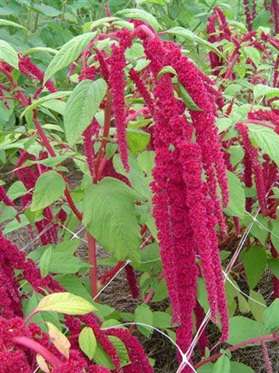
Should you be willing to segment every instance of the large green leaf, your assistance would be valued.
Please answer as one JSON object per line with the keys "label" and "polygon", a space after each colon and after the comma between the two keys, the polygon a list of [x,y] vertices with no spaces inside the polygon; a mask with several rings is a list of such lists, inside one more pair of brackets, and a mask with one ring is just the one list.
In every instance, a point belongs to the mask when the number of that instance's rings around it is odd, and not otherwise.
{"label": "large green leaf", "polygon": [[127,136],[127,142],[128,146],[131,151],[135,155],[144,151],[149,143],[151,136],[150,134],[144,131],[138,129],[128,128],[126,138]]}
{"label": "large green leaf", "polygon": [[141,242],[140,228],[136,219],[135,201],[139,197],[136,193],[124,183],[114,178],[104,178],[98,185],[90,185],[87,189],[84,198],[84,208],[83,223],[103,247],[111,253],[119,260],[124,260],[128,258],[140,262],[140,251],[139,249]]}
{"label": "large green leaf", "polygon": [[267,256],[264,250],[258,246],[253,246],[249,248],[249,249],[245,254],[244,256],[243,263],[245,270],[245,272],[250,289],[252,289],[256,286],[260,279],[266,267],[267,260]]}
{"label": "large green leaf", "polygon": [[233,361],[231,361],[230,366],[230,373],[255,373],[253,369],[246,365],[245,364]]}
{"label": "large green leaf", "polygon": [[0,40],[0,60],[2,60],[10,65],[16,69],[18,69],[18,58],[17,53],[14,49],[10,44],[3,40]]}
{"label": "large green leaf", "polygon": [[225,210],[226,212],[233,216],[243,217],[245,212],[245,193],[243,188],[239,179],[236,175],[229,171],[227,171],[227,175],[229,187],[230,197],[229,204],[227,208]]}
{"label": "large green leaf", "polygon": [[215,45],[201,38],[191,31],[185,28],[181,27],[173,27],[167,31],[168,33],[183,37],[184,38],[195,43],[201,44],[202,45],[208,48],[213,51],[218,55],[222,57],[222,54]]}
{"label": "large green leaf", "polygon": [[141,20],[147,23],[152,26],[155,31],[158,31],[160,27],[160,26],[156,18],[149,13],[141,9],[125,9],[116,13],[116,16],[120,15],[119,16],[130,19],[134,19]]}
{"label": "large green leaf", "polygon": [[120,339],[114,336],[110,336],[108,337],[110,341],[114,346],[117,352],[120,359],[121,368],[122,367],[123,367],[130,364],[129,356],[125,345]]}
{"label": "large green leaf", "polygon": [[250,137],[253,142],[254,139],[254,141],[258,147],[262,149],[262,151],[268,155],[278,166],[279,168],[279,135],[269,128],[254,124],[249,124],[248,128]]}
{"label": "large green leaf", "polygon": [[58,53],[54,57],[47,68],[45,75],[44,83],[52,77],[55,73],[68,66],[75,60],[77,59],[84,49],[92,39],[96,36],[96,32],[92,33],[86,33],[75,37],[62,46]]}
{"label": "large green leaf", "polygon": [[65,134],[70,146],[72,146],[81,135],[83,132],[89,125],[93,119],[105,95],[107,87],[106,83],[103,79],[99,79],[95,81],[89,80],[84,80],[79,83],[75,88],[67,101],[66,105],[64,118]]}
{"label": "large green leaf", "polygon": [[42,174],[38,179],[35,186],[34,193],[31,206],[31,211],[42,209],[50,205],[58,199],[60,198],[64,191],[66,186],[64,179],[61,175],[54,171],[49,171]]}
{"label": "large green leaf", "polygon": [[83,298],[66,292],[62,292],[58,293],[55,293],[48,295],[41,300],[36,308],[36,312],[43,312],[48,311],[62,313],[70,315],[83,315],[95,311],[96,309],[92,304]]}
{"label": "large green leaf", "polygon": [[29,112],[46,103],[49,101],[53,101],[55,99],[60,99],[68,96],[72,93],[69,91],[59,91],[57,92],[51,93],[42,97],[37,100],[33,101],[31,105],[26,108],[21,114],[21,118],[28,114]]}
{"label": "large green leaf", "polygon": [[143,196],[144,199],[151,200],[152,196],[152,195],[148,181],[144,176],[143,172],[138,164],[136,160],[133,156],[129,156],[129,164],[131,169],[130,172],[126,172],[123,167],[119,154],[116,154],[113,159],[114,169],[115,167],[116,172],[120,173],[128,178],[130,182],[132,187]]}
{"label": "large green leaf", "polygon": [[19,24],[12,21],[11,21],[4,19],[0,19],[0,26],[8,26],[24,29],[26,31],[28,31],[25,27]]}
{"label": "large green leaf", "polygon": [[230,319],[230,332],[228,342],[229,344],[234,345],[240,343],[249,339],[255,338],[261,336],[265,334],[264,330],[264,326],[260,323],[256,321],[241,316],[237,316]]}
{"label": "large green leaf", "polygon": [[84,327],[79,335],[78,342],[79,342],[79,346],[81,349],[91,361],[95,353],[97,345],[97,341],[93,331],[92,328],[88,327]]}
{"label": "large green leaf", "polygon": [[180,92],[180,95],[183,101],[188,109],[194,111],[203,111],[203,109],[199,108],[194,101],[190,95],[181,83],[178,83],[178,87]]}
{"label": "large green leaf", "polygon": [[[150,308],[147,304],[141,304],[136,308],[135,313],[135,322],[137,322],[152,326],[153,326],[153,314]],[[152,334],[153,330],[154,329],[146,327],[139,325],[137,327],[140,332],[147,337],[148,337]]]}
{"label": "large green leaf", "polygon": [[271,305],[265,310],[264,315],[264,321],[265,327],[268,333],[274,332],[275,330],[279,328],[279,299],[275,299]]}
{"label": "large green leaf", "polygon": [[96,363],[101,366],[103,366],[111,370],[115,370],[113,369],[115,368],[110,356],[107,354],[101,344],[98,342],[96,346],[95,354],[94,354],[93,358]]}
{"label": "large green leaf", "polygon": [[230,373],[230,360],[227,355],[222,355],[217,361],[214,365],[214,367],[212,373]]}

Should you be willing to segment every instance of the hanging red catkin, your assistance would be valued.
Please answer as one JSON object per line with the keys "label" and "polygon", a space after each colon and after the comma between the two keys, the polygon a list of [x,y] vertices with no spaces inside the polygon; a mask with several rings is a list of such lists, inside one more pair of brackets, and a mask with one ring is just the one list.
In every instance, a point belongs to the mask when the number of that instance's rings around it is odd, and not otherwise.
{"label": "hanging red catkin", "polygon": [[111,48],[112,53],[108,61],[109,67],[109,86],[111,90],[112,98],[112,107],[114,115],[114,119],[117,135],[120,157],[123,164],[124,168],[127,172],[129,171],[128,156],[128,148],[126,140],[126,133],[125,110],[125,74],[124,69],[126,65],[125,52],[127,48],[131,45],[131,37],[129,31],[124,29],[118,33],[119,37],[119,46],[113,44]]}
{"label": "hanging red catkin", "polygon": [[[173,320],[179,324],[177,331],[177,341],[183,351],[187,350],[191,341],[193,324],[192,315],[196,302],[196,281],[198,273],[195,257],[200,256],[212,312],[215,322],[219,311],[222,321],[223,340],[228,337],[228,320],[221,266],[218,250],[218,242],[215,230],[215,215],[224,231],[225,225],[217,192],[217,182],[221,187],[224,204],[228,204],[228,190],[225,165],[215,123],[216,110],[213,103],[215,102],[211,83],[187,58],[182,55],[181,50],[172,43],[141,35],[146,56],[150,61],[149,66],[152,72],[155,85],[153,93],[156,102],[154,136],[155,156],[154,181],[152,185],[154,209],[153,213],[157,227],[164,270],[173,310]],[[184,113],[186,108],[182,100],[175,98],[171,74],[165,74],[158,79],[158,73],[165,65],[171,65],[177,72],[179,80],[202,111],[189,110],[192,121],[189,124]],[[207,179],[202,181],[202,170],[206,172]],[[211,202],[210,208],[207,202],[209,197]]]}
{"label": "hanging red catkin", "polygon": [[235,126],[241,135],[243,140],[243,144],[245,152],[249,158],[252,166],[252,170],[254,174],[255,178],[255,182],[258,196],[259,202],[260,207],[264,215],[267,211],[266,202],[266,190],[264,180],[263,173],[259,159],[258,151],[252,144],[249,138],[248,133],[248,129],[243,123],[239,123]]}
{"label": "hanging red catkin", "polygon": [[137,285],[137,281],[134,270],[132,266],[128,264],[128,265],[125,266],[125,270],[127,279],[131,294],[134,299],[137,299],[139,295],[139,290]]}
{"label": "hanging red catkin", "polygon": [[[29,57],[21,57],[19,61],[19,70],[25,75],[33,80],[38,80],[43,83],[44,77],[44,73],[31,61]],[[48,80],[45,85],[49,92],[57,92],[57,90],[51,80]]]}

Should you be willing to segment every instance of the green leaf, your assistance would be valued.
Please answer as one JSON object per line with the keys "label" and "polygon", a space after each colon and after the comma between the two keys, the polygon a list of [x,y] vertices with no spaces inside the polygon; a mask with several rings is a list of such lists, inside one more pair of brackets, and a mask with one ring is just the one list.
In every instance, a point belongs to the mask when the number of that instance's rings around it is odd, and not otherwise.
{"label": "green leaf", "polygon": [[182,37],[193,42],[200,44],[206,47],[215,52],[218,56],[222,57],[222,54],[217,47],[213,44],[197,36],[196,34],[189,30],[182,27],[176,27],[169,29],[167,32],[171,34],[177,35]]}
{"label": "green leaf", "polygon": [[42,256],[40,260],[40,264],[39,266],[42,278],[43,277],[47,277],[45,276],[49,273],[49,269],[52,258],[52,247],[50,247],[46,249]]}
{"label": "green leaf", "polygon": [[100,343],[97,343],[97,344],[94,356],[93,357],[94,360],[98,365],[103,366],[111,370],[114,370],[115,368],[113,363],[110,357],[105,351],[103,347],[102,347]]}
{"label": "green leaf", "polygon": [[253,246],[249,248],[249,250],[244,254],[243,263],[245,271],[245,272],[249,286],[250,289],[252,289],[256,286],[260,279],[266,267],[267,260],[267,256],[266,253],[261,247],[257,246]]}
{"label": "green leaf", "polygon": [[126,137],[128,146],[132,153],[136,155],[141,152],[144,151],[149,143],[151,137],[150,134],[141,130],[137,129],[128,128]]}
{"label": "green leaf", "polygon": [[[53,312],[41,312],[43,313],[38,313],[33,315],[28,322],[28,323],[33,322],[37,324],[43,331],[48,332],[48,329],[46,325],[46,322],[50,322],[55,325],[58,329],[61,329],[61,323],[60,325],[58,314]],[[43,298],[44,297],[40,294],[33,291],[33,292],[30,298],[24,300],[23,303],[24,318],[25,318],[33,312],[36,308],[39,303]]]}
{"label": "green leaf", "polygon": [[273,274],[274,275],[279,279],[279,259],[271,258],[273,259],[269,259],[267,262],[270,270]]}
{"label": "green leaf", "polygon": [[[258,147],[262,149],[262,151],[268,155],[277,165],[279,168],[279,135],[275,133],[272,129],[264,127],[259,125],[253,124],[249,124],[248,127],[249,133],[251,140],[255,142]],[[279,88],[278,90],[278,96],[279,94]]]}
{"label": "green leaf", "polygon": [[264,321],[265,329],[270,333],[274,332],[275,330],[279,328],[279,316],[278,318],[279,312],[279,299],[275,299],[271,305],[265,310],[264,315]]}
{"label": "green leaf", "polygon": [[10,44],[3,40],[0,40],[0,59],[8,64],[18,70],[18,58],[17,53],[14,49]]}
{"label": "green leaf", "polygon": [[31,211],[39,210],[46,207],[50,205],[60,198],[64,191],[66,187],[65,181],[61,175],[54,171],[49,171],[44,173],[40,176],[36,182],[34,193],[31,206]]}
{"label": "green leaf", "polygon": [[157,75],[157,79],[159,79],[162,75],[170,73],[168,74],[171,74],[177,76],[177,73],[175,69],[171,66],[166,66],[162,68]]}
{"label": "green leaf", "polygon": [[54,276],[55,280],[56,280],[69,292],[75,295],[81,296],[83,298],[91,302],[92,298],[92,297],[85,287],[82,282],[82,278],[78,277],[75,275],[68,274],[64,275],[60,274]]}
{"label": "green leaf", "polygon": [[255,373],[253,369],[246,365],[245,364],[233,361],[231,361],[230,364],[230,373]]}
{"label": "green leaf", "polygon": [[[258,84],[254,86],[253,92],[255,99],[256,99],[260,97],[267,96],[268,99],[279,96],[279,88],[270,87],[262,84]],[[261,127],[262,129],[262,126],[258,126]]]}
{"label": "green leaf", "polygon": [[[135,322],[143,323],[148,325],[153,326],[153,314],[149,306],[145,304],[142,304],[136,308],[135,313]],[[147,337],[148,337],[152,334],[153,330],[152,328],[148,328],[143,326],[138,325],[137,327],[140,332]]]}
{"label": "green leaf", "polygon": [[162,329],[170,328],[172,324],[172,319],[171,315],[167,314],[166,312],[156,311],[154,312],[153,313],[153,326]]}
{"label": "green leaf", "polygon": [[23,29],[26,31],[28,31],[28,29],[27,29],[23,26],[17,23],[4,19],[0,19],[0,26],[10,26]]}
{"label": "green leaf", "polygon": [[40,52],[38,53],[43,52],[44,52],[52,54],[54,54],[54,55],[58,53],[58,51],[52,48],[48,47],[34,47],[29,49],[28,49],[23,52],[22,55],[25,56],[30,54]]}
{"label": "green leaf", "polygon": [[149,13],[141,9],[126,9],[119,11],[115,14],[118,16],[118,15],[125,18],[130,19],[134,19],[141,20],[151,25],[154,30],[157,31],[160,29],[160,26],[155,17],[153,16]]}
{"label": "green leaf", "polygon": [[91,312],[94,312],[96,309],[91,303],[81,297],[71,294],[67,292],[62,292],[58,293],[55,293],[48,295],[41,300],[36,308],[36,312],[43,312],[48,311],[62,313],[70,315],[84,315]]}
{"label": "green leaf", "polygon": [[21,181],[17,181],[12,184],[7,193],[8,197],[12,200],[14,200],[24,195],[28,192],[26,188],[22,182]]}
{"label": "green leaf", "polygon": [[59,352],[63,355],[69,360],[69,356],[71,344],[70,343],[66,336],[53,324],[49,322],[46,322],[46,323],[48,327],[48,331],[49,337],[51,341]]}
{"label": "green leaf", "polygon": [[265,305],[265,301],[263,296],[259,293],[255,291],[251,290],[250,293],[250,298],[256,299],[255,300],[254,302],[252,299],[248,299],[248,303],[252,314],[256,321],[262,323],[264,318],[264,312],[266,308]]}
{"label": "green leaf", "polygon": [[196,111],[203,111],[203,109],[199,108],[196,104],[192,98],[186,90],[182,84],[178,83],[178,87],[180,92],[181,97],[183,101],[189,110]]}
{"label": "green leaf", "polygon": [[211,362],[209,362],[202,366],[197,369],[197,373],[212,373],[212,372],[214,368],[214,364]]}
{"label": "green leaf", "polygon": [[244,217],[245,209],[245,193],[243,188],[239,179],[236,175],[229,171],[227,171],[227,175],[229,187],[230,196],[229,205],[224,211],[233,216]]}
{"label": "green leaf", "polygon": [[104,25],[109,25],[110,22],[120,19],[117,17],[105,17],[103,18],[102,18],[92,22],[88,22],[88,26],[87,24],[86,26],[89,32],[95,28],[99,28],[99,26]]}
{"label": "green leaf", "polygon": [[155,164],[155,159],[154,161],[155,155],[154,151],[145,151],[143,152],[137,156],[137,160],[139,165],[144,172],[149,176],[153,175],[152,174],[152,169],[154,168]]}
{"label": "green leaf", "polygon": [[226,355],[222,355],[217,361],[214,365],[214,367],[212,373],[230,373],[230,360]]}
{"label": "green leaf", "polygon": [[49,17],[56,17],[61,14],[61,13],[62,12],[57,9],[48,5],[41,3],[43,4],[34,4],[32,5],[32,9],[34,9],[36,11]]}
{"label": "green leaf", "polygon": [[123,175],[128,178],[130,182],[132,187],[139,193],[143,196],[144,199],[151,200],[152,196],[152,193],[149,184],[147,180],[144,176],[142,171],[139,166],[136,160],[133,156],[129,156],[130,173],[125,171],[121,161],[120,156],[119,154],[115,154],[114,158],[113,159],[113,164],[116,171],[117,172]]}
{"label": "green leaf", "polygon": [[78,339],[79,346],[80,348],[90,360],[92,360],[96,350],[97,346],[97,341],[93,331],[92,328],[88,327],[84,327],[80,333]]}
{"label": "green leaf", "polygon": [[254,47],[250,46],[240,47],[240,51],[246,58],[250,58],[257,67],[261,62],[262,58],[260,53],[259,50]]}
{"label": "green leaf", "polygon": [[66,137],[68,141],[70,146],[74,145],[77,140],[92,121],[106,93],[107,86],[105,81],[103,79],[99,79],[95,81],[89,80],[84,80],[79,83],[75,88],[67,101],[65,111],[64,119],[65,131]]}
{"label": "green leaf", "polygon": [[37,100],[33,101],[31,105],[26,108],[21,114],[20,118],[22,118],[28,114],[33,110],[49,101],[60,98],[60,99],[66,97],[70,95],[72,93],[69,91],[59,91],[47,95]]}
{"label": "green leaf", "polygon": [[96,36],[96,32],[92,33],[86,33],[75,37],[62,46],[61,48],[51,61],[45,73],[44,84],[56,73],[64,68],[68,66],[79,57],[79,56],[91,40]]}
{"label": "green leaf", "polygon": [[125,345],[120,339],[114,336],[108,336],[108,337],[110,341],[114,346],[120,359],[121,368],[122,367],[123,367],[129,364],[130,364],[129,356]]}
{"label": "green leaf", "polygon": [[128,258],[140,262],[140,249],[141,241],[140,228],[137,221],[135,206],[134,201],[138,199],[138,195],[124,183],[116,179],[107,177],[96,185],[90,185],[85,192],[84,201],[84,208],[83,223],[103,247],[111,253],[119,260],[124,260]]}
{"label": "green leaf", "polygon": [[271,221],[272,221],[271,238],[272,243],[279,254],[279,222],[276,220],[272,219]]}
{"label": "green leaf", "polygon": [[240,343],[249,339],[255,338],[261,336],[265,334],[264,330],[264,326],[260,323],[242,316],[237,316],[230,319],[230,331],[229,338],[227,342],[232,345],[234,345]]}

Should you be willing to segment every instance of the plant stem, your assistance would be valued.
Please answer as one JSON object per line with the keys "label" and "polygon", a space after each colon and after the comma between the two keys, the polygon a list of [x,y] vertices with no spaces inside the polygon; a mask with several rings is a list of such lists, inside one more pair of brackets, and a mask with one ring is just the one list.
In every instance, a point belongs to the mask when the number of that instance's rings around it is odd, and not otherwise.
{"label": "plant stem", "polygon": [[13,79],[12,75],[6,70],[4,66],[0,64],[0,70],[7,78],[11,84],[14,89],[16,90],[18,98],[21,102],[24,107],[30,106],[28,100],[23,93],[19,88],[19,87],[15,81]]}
{"label": "plant stem", "polygon": [[[231,352],[232,352],[240,348],[247,346],[247,345],[259,343],[263,342],[278,341],[278,336],[274,334],[270,334],[268,335],[262,336],[250,339],[247,340],[228,348],[227,350]],[[195,369],[197,369],[202,366],[209,362],[213,361],[219,358],[219,357],[223,355],[224,354],[220,352],[208,358],[203,360],[195,365]]]}
{"label": "plant stem", "polygon": [[28,348],[41,355],[46,361],[50,363],[53,368],[58,368],[61,364],[60,360],[51,352],[43,346],[37,342],[27,337],[23,336],[12,337],[12,341],[17,344]]}
{"label": "plant stem", "polygon": [[97,292],[97,283],[98,279],[97,270],[97,266],[96,247],[96,241],[94,237],[88,232],[87,231],[88,248],[89,258],[89,262],[91,266],[90,271],[90,276],[91,294],[93,299],[96,296]]}
{"label": "plant stem", "polygon": [[[56,155],[55,151],[51,145],[40,123],[37,119],[37,114],[35,110],[33,113],[33,120],[36,128],[41,138],[44,145],[47,149],[49,153],[52,157],[55,157]],[[76,215],[80,222],[82,219],[82,214],[77,208],[70,194],[70,190],[66,187],[64,193],[67,201],[74,214]]]}
{"label": "plant stem", "polygon": [[107,141],[109,134],[111,119],[111,107],[112,99],[110,90],[108,88],[107,93],[107,98],[105,110],[104,115],[104,123],[103,134],[102,138],[101,145],[96,161],[95,166],[95,173],[96,177],[95,184],[98,181],[97,176],[100,177],[99,172],[99,167],[105,153],[105,152]]}
{"label": "plant stem", "polygon": [[270,128],[274,130],[275,130],[276,126],[275,125],[261,120],[252,119],[248,119],[242,122],[245,124],[258,124],[268,128]]}

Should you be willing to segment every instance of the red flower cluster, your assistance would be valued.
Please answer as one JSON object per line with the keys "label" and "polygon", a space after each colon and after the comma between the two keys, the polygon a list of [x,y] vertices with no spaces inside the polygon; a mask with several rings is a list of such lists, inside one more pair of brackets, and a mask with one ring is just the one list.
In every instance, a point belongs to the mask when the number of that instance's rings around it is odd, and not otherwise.
{"label": "red flower cluster", "polygon": [[[266,189],[264,180],[263,171],[259,159],[258,151],[252,144],[250,140],[248,134],[248,129],[244,124],[240,123],[235,126],[241,135],[243,140],[243,145],[245,150],[246,162],[246,168],[248,173],[249,179],[251,174],[250,168],[249,170],[248,165],[251,166],[253,172],[255,177],[255,181],[259,202],[261,209],[264,214],[267,212],[266,199]],[[250,178],[249,182],[250,183]]]}
{"label": "red flower cluster", "polygon": [[154,373],[153,369],[150,364],[141,344],[138,342],[137,338],[131,335],[128,330],[122,329],[109,329],[106,333],[107,335],[114,336],[120,339],[124,343],[126,348],[128,352],[129,359],[131,363],[123,368],[123,373]]}
{"label": "red flower cluster", "polygon": [[131,46],[132,39],[130,33],[125,29],[124,29],[118,33],[119,39],[119,47],[115,44],[112,45],[112,53],[108,61],[109,67],[109,85],[111,90],[112,98],[112,107],[114,115],[114,120],[117,133],[118,142],[119,150],[122,162],[124,167],[126,171],[129,171],[128,156],[128,149],[126,139],[125,107],[125,74],[124,69],[126,65],[125,52],[127,48]]}
{"label": "red flower cluster", "polygon": [[[44,74],[42,70],[41,70],[31,61],[29,57],[21,57],[20,55],[19,66],[19,70],[25,75],[33,80],[38,80],[43,83],[44,78]],[[49,92],[57,92],[57,90],[51,80],[48,80],[45,85]],[[39,95],[42,89],[42,87],[40,87],[37,94],[34,95],[38,96]]]}
{"label": "red flower cluster", "polygon": [[254,0],[252,0],[252,4],[251,5],[249,0],[243,0],[245,14],[246,20],[246,24],[249,32],[250,31],[252,30],[252,23],[256,16],[256,1]]}
{"label": "red flower cluster", "polygon": [[[150,61],[149,67],[152,71],[155,84],[153,92],[155,100],[155,122],[154,135],[155,157],[154,181],[152,185],[154,209],[154,216],[158,230],[163,266],[173,310],[173,321],[178,322],[177,341],[183,351],[187,350],[191,341],[193,325],[192,314],[196,304],[196,281],[199,272],[195,261],[200,258],[202,271],[205,279],[213,320],[217,322],[217,313],[220,312],[223,328],[223,340],[228,337],[228,320],[221,266],[218,250],[218,243],[215,228],[217,218],[222,231],[225,231],[225,225],[217,192],[218,183],[222,192],[224,205],[228,204],[228,191],[225,165],[215,123],[216,109],[214,105],[216,94],[211,81],[206,77],[182,54],[180,49],[172,43],[141,35],[146,56]],[[158,74],[164,66],[172,66],[177,73],[179,81],[186,90],[200,110],[189,110],[188,120],[185,114],[186,107],[182,100],[175,97],[171,74],[165,74],[158,78]],[[203,172],[207,176],[203,180]]]}

